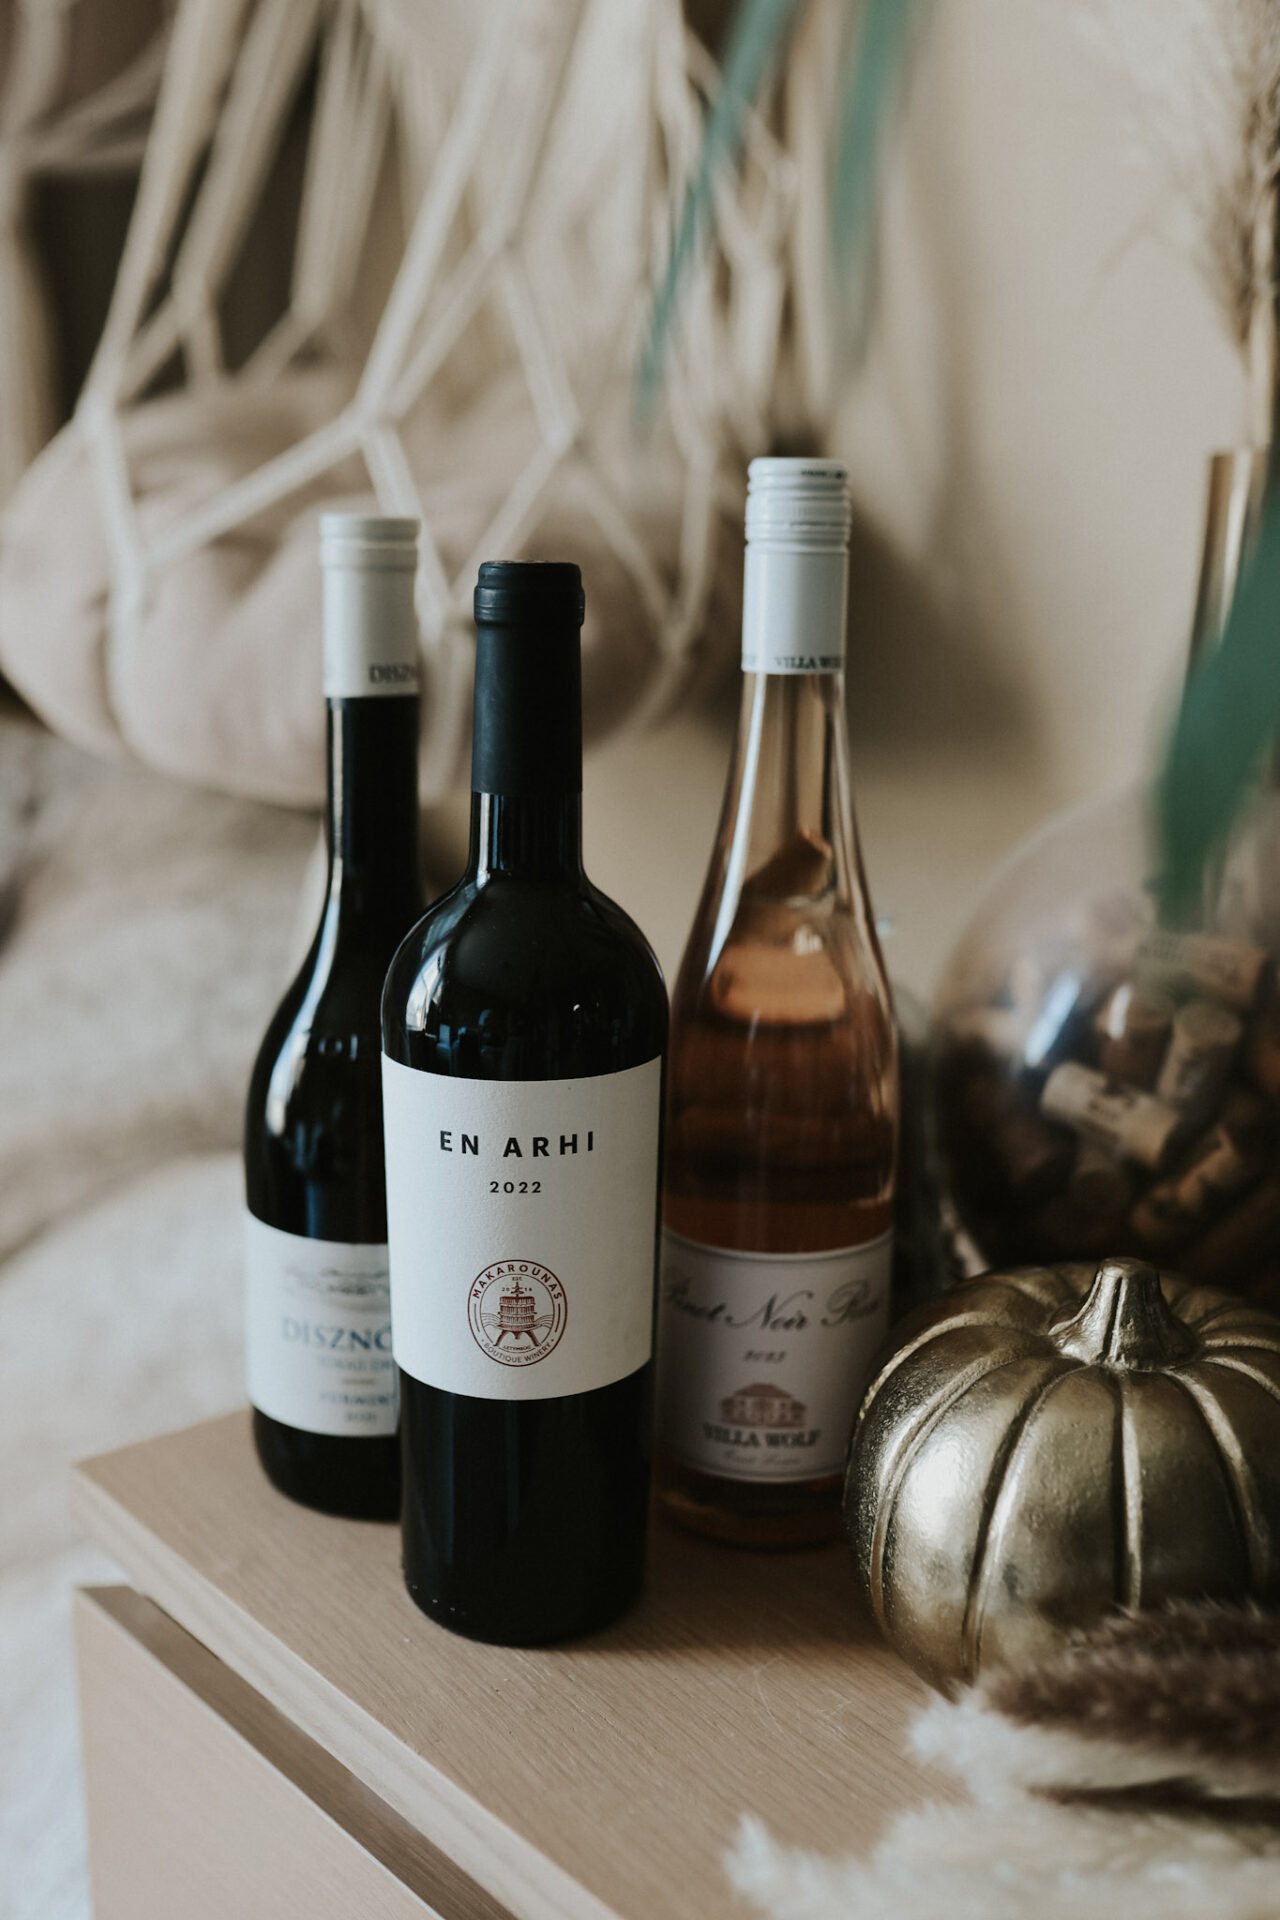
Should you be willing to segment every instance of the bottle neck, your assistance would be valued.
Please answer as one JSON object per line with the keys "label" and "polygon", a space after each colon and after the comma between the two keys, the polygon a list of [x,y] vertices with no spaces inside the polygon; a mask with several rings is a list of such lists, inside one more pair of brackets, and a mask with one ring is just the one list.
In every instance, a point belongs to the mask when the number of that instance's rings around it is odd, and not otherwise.
{"label": "bottle neck", "polygon": [[729,941],[746,927],[769,928],[769,938],[792,940],[812,916],[847,915],[860,941],[875,947],[852,808],[842,674],[780,675],[749,673],[744,678],[742,705],[715,848],[697,918],[702,937],[686,951],[685,964],[700,980],[710,975]]}
{"label": "bottle neck", "polygon": [[753,876],[758,884],[777,884],[798,894],[819,890],[846,891],[856,864],[843,673],[779,674],[745,673],[738,728],[726,795],[722,832],[728,888],[736,895]]}
{"label": "bottle neck", "polygon": [[329,857],[329,903],[345,917],[397,921],[403,930],[420,904],[417,768],[419,724],[419,698],[412,696],[332,699],[328,702],[326,840]]}
{"label": "bottle neck", "polygon": [[470,876],[483,880],[496,874],[545,879],[581,876],[581,679],[579,630],[576,625],[486,624],[478,625],[473,730]]}
{"label": "bottle neck", "polygon": [[749,501],[744,577],[742,702],[719,837],[722,916],[733,911],[745,885],[802,896],[836,893],[846,899],[853,893],[858,854],[852,818],[843,677],[848,579],[847,546],[830,529],[818,534],[769,525],[770,498],[753,511]]}
{"label": "bottle neck", "polygon": [[496,874],[535,879],[578,878],[582,872],[581,795],[517,796],[472,792],[471,800],[470,874],[482,881]]}

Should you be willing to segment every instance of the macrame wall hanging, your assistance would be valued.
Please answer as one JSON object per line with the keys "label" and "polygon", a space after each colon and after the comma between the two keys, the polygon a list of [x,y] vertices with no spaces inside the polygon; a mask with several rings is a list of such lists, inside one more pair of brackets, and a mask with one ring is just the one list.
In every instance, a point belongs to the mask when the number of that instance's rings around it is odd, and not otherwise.
{"label": "macrame wall hanging", "polygon": [[[695,162],[713,66],[673,0],[179,0],[123,262],[102,343],[74,419],[30,470],[7,514],[0,560],[0,665],[49,722],[93,750],[121,751],[195,781],[291,803],[315,802],[323,787],[315,518],[322,505],[378,505],[423,519],[418,599],[425,654],[423,793],[442,793],[461,769],[469,703],[470,593],[479,559],[515,555],[580,558],[588,592],[583,676],[590,731],[644,718],[669,701],[703,651],[736,631],[737,544],[722,533],[739,518],[742,458],[768,442],[789,290],[797,162],[761,118],[749,124],[743,164],[720,190],[716,241],[690,281],[653,434],[636,438],[632,370],[681,193]],[[299,205],[278,243],[291,251],[286,309],[241,363],[228,365],[222,299],[290,127],[306,139]],[[804,64],[788,88],[805,104]],[[815,358],[813,321],[798,330]]]}
{"label": "macrame wall hanging", "polygon": [[6,500],[49,435],[55,419],[51,316],[26,228],[31,186],[44,179],[125,174],[137,168],[160,77],[164,45],[162,0],[69,0],[15,0],[0,16],[0,502]]}

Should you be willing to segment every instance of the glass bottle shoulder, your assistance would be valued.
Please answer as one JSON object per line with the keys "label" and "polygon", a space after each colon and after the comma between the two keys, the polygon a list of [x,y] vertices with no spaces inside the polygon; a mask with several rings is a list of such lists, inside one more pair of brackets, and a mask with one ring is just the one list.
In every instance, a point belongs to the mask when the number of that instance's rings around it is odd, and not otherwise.
{"label": "glass bottle shoulder", "polygon": [[772,897],[746,890],[729,903],[720,889],[707,890],[683,956],[673,998],[673,1014],[741,1030],[744,1040],[764,1027],[858,1028],[865,1044],[878,1053],[893,1045],[892,997],[880,952],[869,926],[864,900],[833,892],[827,899]]}
{"label": "glass bottle shoulder", "polygon": [[284,1231],[333,1240],[380,1244],[386,1235],[382,1155],[380,1045],[377,981],[372,979],[352,1004],[321,968],[303,966],[269,1026],[254,1067],[245,1107],[244,1152],[247,1203],[254,1216]]}
{"label": "glass bottle shoulder", "polygon": [[390,942],[340,940],[335,914],[326,910],[307,955],[268,1024],[255,1061],[248,1094],[248,1122],[264,1121],[268,1134],[283,1134],[301,1103],[321,1111],[344,1093],[378,1088],[379,1000]]}
{"label": "glass bottle shoulder", "polygon": [[391,963],[383,996],[383,1045],[391,1057],[426,1070],[485,1078],[548,1078],[620,1070],[652,1058],[665,1050],[668,1002],[660,968],[642,933],[621,909],[580,874],[551,881],[493,873],[465,879],[434,905],[406,938]]}

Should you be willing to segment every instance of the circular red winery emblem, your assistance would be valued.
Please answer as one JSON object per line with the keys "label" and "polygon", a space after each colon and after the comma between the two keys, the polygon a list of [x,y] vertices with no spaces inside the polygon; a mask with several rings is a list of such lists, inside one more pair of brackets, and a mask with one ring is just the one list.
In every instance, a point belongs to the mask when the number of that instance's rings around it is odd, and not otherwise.
{"label": "circular red winery emblem", "polygon": [[563,1285],[551,1271],[535,1261],[514,1259],[495,1262],[480,1272],[471,1285],[468,1300],[469,1323],[476,1342],[491,1359],[510,1366],[525,1366],[542,1360],[557,1346],[566,1325],[567,1307]]}

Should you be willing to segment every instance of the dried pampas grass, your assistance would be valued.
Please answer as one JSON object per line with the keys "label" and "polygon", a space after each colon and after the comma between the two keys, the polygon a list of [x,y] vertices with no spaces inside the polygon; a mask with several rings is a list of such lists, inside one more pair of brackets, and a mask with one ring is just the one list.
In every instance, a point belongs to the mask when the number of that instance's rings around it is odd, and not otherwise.
{"label": "dried pampas grass", "polygon": [[1227,1832],[1210,1823],[1030,1802],[1014,1816],[991,1807],[933,1806],[895,1820],[868,1861],[828,1859],[778,1845],[758,1821],[744,1821],[727,1865],[733,1886],[770,1920],[1262,1920],[1276,1914],[1280,1872],[1280,1844],[1275,1835]]}
{"label": "dried pampas grass", "polygon": [[1244,1773],[1258,1790],[1280,1788],[1280,1616],[1225,1606],[1179,1604],[1161,1613],[1117,1616],[1054,1661],[1038,1667],[997,1676],[985,1690],[986,1706],[1022,1727],[1037,1727],[1076,1738],[1085,1757],[1092,1741],[1118,1741],[1148,1751],[1164,1771],[1193,1769],[1210,1791],[1222,1792],[1226,1778]]}
{"label": "dried pampas grass", "polygon": [[1048,1663],[995,1676],[952,1701],[940,1699],[915,1721],[910,1734],[914,1751],[964,1782],[967,1804],[926,1806],[897,1818],[867,1861],[823,1858],[779,1847],[759,1822],[745,1820],[726,1866],[736,1887],[774,1920],[1090,1920],[1256,1920],[1280,1910],[1280,1616],[1202,1604],[1116,1618]]}
{"label": "dried pampas grass", "polygon": [[[911,1742],[918,1754],[960,1773],[978,1799],[1004,1805],[1032,1794],[1071,1798],[1144,1793],[1147,1804],[1180,1807],[1195,1799],[1256,1801],[1280,1794],[1280,1617],[1253,1610],[1207,1605],[1179,1605],[1162,1612],[1117,1616],[1049,1662],[996,1675],[952,1701],[938,1701],[914,1723]],[[1280,1799],[1274,1799],[1265,1819],[1280,1826]],[[1248,1817],[1264,1817],[1254,1805]]]}
{"label": "dried pampas grass", "polygon": [[1232,341],[1243,355],[1249,395],[1246,440],[1263,445],[1270,439],[1276,380],[1276,189],[1280,142],[1280,8],[1271,0],[1092,0],[1081,21],[1092,45],[1122,73],[1136,100],[1135,131],[1145,155],[1173,187],[1172,227],[1197,260]]}

